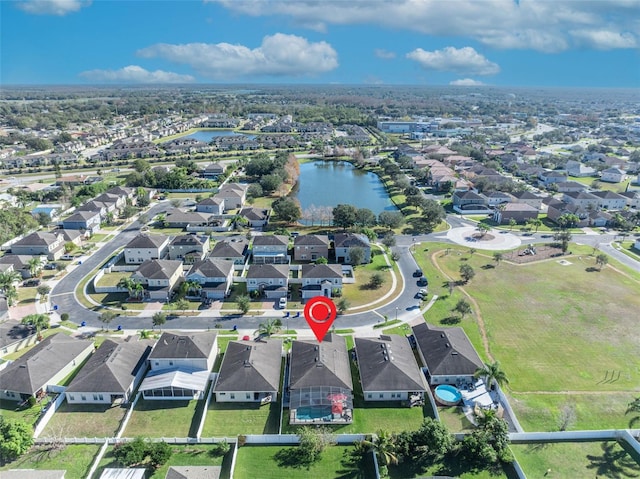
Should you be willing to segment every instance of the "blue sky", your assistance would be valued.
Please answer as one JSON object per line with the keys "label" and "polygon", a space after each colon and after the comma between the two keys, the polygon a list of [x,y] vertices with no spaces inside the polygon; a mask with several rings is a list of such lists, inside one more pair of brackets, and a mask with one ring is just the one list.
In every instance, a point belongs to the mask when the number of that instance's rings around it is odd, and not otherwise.
{"label": "blue sky", "polygon": [[0,84],[244,83],[303,83],[461,85],[619,87],[640,87],[640,0],[192,0],[182,1],[160,0],[0,0]]}

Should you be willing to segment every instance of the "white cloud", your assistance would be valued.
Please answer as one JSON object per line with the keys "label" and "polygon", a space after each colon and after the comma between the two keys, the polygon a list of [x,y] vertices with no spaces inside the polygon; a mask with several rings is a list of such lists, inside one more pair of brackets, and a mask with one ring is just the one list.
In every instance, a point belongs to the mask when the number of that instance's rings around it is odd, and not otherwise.
{"label": "white cloud", "polygon": [[99,69],[91,70],[80,73],[81,76],[91,81],[98,82],[146,83],[144,84],[169,83],[189,83],[195,80],[193,76],[164,71],[163,70],[149,71],[137,65],[132,65],[116,70],[101,70]]}
{"label": "white cloud", "polygon": [[462,79],[458,79],[450,82],[449,85],[458,86],[481,86],[485,85],[483,82],[479,81],[469,78],[466,78]]}
{"label": "white cloud", "polygon": [[205,76],[223,79],[252,76],[295,76],[312,75],[333,70],[338,66],[337,53],[327,42],[311,43],[299,36],[278,33],[271,36],[265,36],[260,46],[253,49],[243,45],[234,45],[227,43],[209,44],[203,43],[177,44],[156,44],[138,51],[138,55],[148,58],[162,58],[176,63],[187,64]]}
{"label": "white cloud", "polygon": [[[564,0],[545,1],[535,0],[458,0],[454,1],[432,0],[404,0],[382,1],[360,0],[234,0],[205,0],[223,5],[227,9],[249,16],[269,16],[278,15],[290,17],[295,25],[311,27],[320,32],[328,25],[373,24],[396,30],[407,30],[441,37],[462,36],[474,39],[493,47],[503,49],[530,49],[547,52],[557,52],[572,48],[591,46],[598,48],[630,48],[638,43],[638,0],[596,0],[586,1]],[[604,38],[586,44],[584,32],[573,36],[572,31],[589,31],[587,36],[598,37],[602,31],[620,35],[621,39]]]}
{"label": "white cloud", "polygon": [[396,53],[394,52],[383,49],[375,49],[374,52],[375,56],[382,59],[392,59],[396,57]]}
{"label": "white cloud", "polygon": [[623,33],[606,30],[575,30],[570,32],[573,38],[583,42],[587,46],[600,50],[607,50],[621,48],[635,48],[638,44],[637,39],[630,32]]}
{"label": "white cloud", "polygon": [[92,0],[21,0],[15,3],[18,8],[28,13],[42,15],[52,15],[63,16],[69,13],[76,12],[85,6],[89,6]]}
{"label": "white cloud", "polygon": [[464,47],[459,49],[450,46],[442,49],[443,50],[428,51],[418,48],[406,55],[406,57],[417,62],[425,69],[430,70],[446,71],[479,75],[493,75],[499,72],[500,68],[497,64],[490,61],[471,47]]}

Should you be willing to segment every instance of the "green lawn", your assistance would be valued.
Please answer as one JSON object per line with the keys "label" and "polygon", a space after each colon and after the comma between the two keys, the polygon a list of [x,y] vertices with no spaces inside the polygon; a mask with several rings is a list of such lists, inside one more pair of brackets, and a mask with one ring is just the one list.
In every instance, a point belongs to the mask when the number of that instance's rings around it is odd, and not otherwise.
{"label": "green lawn", "polygon": [[145,400],[141,398],[137,403],[133,413],[123,435],[125,437],[143,436],[148,437],[195,437],[200,421],[200,414],[196,414],[196,409],[201,401],[167,400]]}
{"label": "green lawn", "polygon": [[574,181],[591,187],[595,182],[598,190],[611,191],[619,193],[625,191],[628,185],[632,181],[629,179],[620,183],[610,183],[601,181],[597,178],[593,177],[575,177],[569,176],[567,181]]}
{"label": "green lawn", "polygon": [[113,272],[111,273],[107,273],[103,275],[97,283],[97,287],[104,286],[117,286],[119,282],[123,279],[130,278],[132,273],[130,272]]}
{"label": "green lawn", "polygon": [[100,448],[99,444],[91,445],[69,445],[65,446],[61,449],[53,449],[49,446],[35,446],[27,453],[15,461],[1,466],[0,470],[17,469],[43,469],[66,470],[65,479],[86,479],[88,473],[92,463]]}
{"label": "green lawn", "polygon": [[511,449],[526,475],[531,478],[536,478],[545,476],[553,478],[585,478],[590,477],[620,479],[640,476],[640,466],[617,442],[589,442],[585,443],[556,443],[521,445],[512,445]]}
{"label": "green lawn", "polygon": [[499,478],[514,479],[518,477],[513,469],[509,466],[501,467],[493,471],[484,470],[480,471],[473,471],[464,463],[454,457],[428,466],[421,466],[417,464],[404,462],[397,466],[389,466],[389,475],[390,479],[416,479],[430,477],[453,477],[461,479],[495,479]]}
{"label": "green lawn", "polygon": [[307,468],[292,464],[292,453],[296,447],[286,446],[244,446],[238,449],[237,461],[234,473],[234,479],[280,479],[285,477],[289,479],[327,478],[340,478],[367,479],[375,477],[375,473],[372,460],[354,461],[350,455],[351,447],[341,446],[330,446],[322,452],[321,460]]}
{"label": "green lawn", "polygon": [[[466,432],[474,430],[475,426],[468,420],[462,410],[462,407],[439,407],[438,410],[440,420],[447,426],[449,431],[453,433],[462,432]],[[517,418],[520,418],[519,414]]]}
{"label": "green lawn", "polygon": [[18,410],[18,406],[19,402],[15,401],[0,400],[0,416],[8,420],[15,421],[23,421],[30,425],[34,425],[40,414],[42,407],[49,402],[49,397],[39,404],[29,408],[23,408]]}
{"label": "green lawn", "polygon": [[[164,479],[170,466],[218,466],[223,465],[223,473],[225,469],[223,462],[226,456],[220,456],[212,454],[213,445],[171,445],[173,454],[167,463],[156,470],[147,479]],[[109,447],[102,459],[92,479],[98,479],[105,468],[117,468],[122,467],[113,456],[113,447]]]}
{"label": "green lawn", "polygon": [[110,437],[114,436],[119,428],[126,411],[124,407],[105,405],[77,405],[64,402],[51,419],[42,433],[40,437]]}
{"label": "green lawn", "polygon": [[34,303],[37,293],[37,287],[19,287],[17,290],[17,297],[19,305],[24,305],[30,303]]}
{"label": "green lawn", "polygon": [[[392,277],[381,250],[372,246],[372,262],[368,264],[357,266],[354,270],[356,284],[343,284],[343,296],[350,304],[350,308],[374,302],[391,290],[392,282]],[[382,286],[376,289],[372,289],[367,286],[374,273],[380,273],[384,279]]]}
{"label": "green lawn", "polygon": [[212,398],[207,413],[201,437],[233,437],[242,434],[278,434],[279,424],[281,407],[279,401],[261,407],[259,403],[218,403]]}

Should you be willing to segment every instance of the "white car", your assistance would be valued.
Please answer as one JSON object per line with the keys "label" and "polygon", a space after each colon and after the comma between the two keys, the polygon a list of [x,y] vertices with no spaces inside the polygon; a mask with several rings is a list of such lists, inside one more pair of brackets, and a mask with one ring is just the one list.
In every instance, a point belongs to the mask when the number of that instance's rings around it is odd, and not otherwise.
{"label": "white car", "polygon": [[285,309],[287,305],[287,298],[285,297],[280,297],[278,303],[278,307],[281,309]]}

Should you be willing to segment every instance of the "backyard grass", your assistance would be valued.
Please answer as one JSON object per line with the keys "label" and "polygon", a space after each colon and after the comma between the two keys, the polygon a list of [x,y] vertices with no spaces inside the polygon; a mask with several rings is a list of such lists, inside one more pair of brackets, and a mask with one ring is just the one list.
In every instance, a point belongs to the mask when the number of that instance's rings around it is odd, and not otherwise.
{"label": "backyard grass", "polygon": [[281,407],[279,402],[275,402],[262,406],[258,403],[219,403],[212,399],[208,408],[202,433],[202,437],[234,437],[241,434],[277,434],[279,430],[280,411]]}
{"label": "backyard grass", "polygon": [[545,476],[555,478],[583,478],[590,477],[620,479],[640,476],[640,466],[617,442],[586,442],[584,443],[555,443],[520,445],[512,445],[511,448],[522,469],[529,478]]}
{"label": "backyard grass", "polygon": [[[227,456],[212,455],[213,445],[201,445],[191,444],[189,445],[170,445],[173,452],[168,462],[153,472],[147,479],[164,479],[170,466],[223,466],[223,473],[225,469],[223,462]],[[105,468],[119,468],[123,466],[116,461],[113,455],[113,447],[109,447],[106,451],[95,472],[93,479],[98,479]],[[220,477],[228,477],[228,473]]]}
{"label": "backyard grass", "polygon": [[41,409],[49,402],[49,396],[44,401],[32,407],[18,410],[18,406],[19,402],[15,401],[0,400],[0,416],[8,420],[15,421],[23,421],[30,425],[34,425],[40,414]]}
{"label": "backyard grass", "polygon": [[252,479],[258,477],[262,479],[280,479],[284,477],[288,479],[327,478],[340,478],[367,479],[375,477],[375,472],[372,459],[368,459],[361,461],[353,461],[349,453],[352,451],[352,447],[335,445],[324,450],[320,460],[307,468],[291,464],[292,453],[296,446],[244,446],[239,448],[234,475],[234,479]]}
{"label": "backyard grass", "polygon": [[195,437],[199,426],[200,416],[195,414],[199,401],[193,400],[189,401],[183,400],[145,400],[140,397],[123,435],[125,437],[134,437],[138,436],[149,437]]}
{"label": "backyard grass", "polygon": [[119,282],[123,279],[131,277],[132,272],[114,272],[110,273],[107,273],[103,275],[97,283],[96,286],[101,287],[99,286],[108,287],[113,286],[117,286]]}
{"label": "backyard grass", "polygon": [[100,444],[92,445],[69,445],[65,446],[61,449],[56,449],[49,446],[36,446],[20,458],[1,467],[0,470],[19,469],[33,469],[66,470],[65,479],[85,479],[89,471],[91,464],[98,452]]}
{"label": "backyard grass", "polygon": [[417,479],[427,477],[454,477],[460,479],[495,479],[499,478],[514,479],[518,477],[513,468],[507,466],[495,471],[481,470],[483,471],[473,471],[463,462],[457,458],[445,459],[428,467],[421,467],[417,464],[404,462],[397,466],[389,466],[389,479]]}
{"label": "backyard grass", "polygon": [[574,181],[591,187],[595,181],[597,185],[597,189],[605,191],[612,191],[617,193],[624,192],[631,181],[631,179],[618,183],[610,183],[601,181],[597,178],[593,177],[577,177],[569,176],[567,181]]}
{"label": "backyard grass", "polygon": [[467,419],[460,406],[454,407],[439,407],[438,411],[441,422],[447,426],[449,431],[453,433],[462,432],[469,432],[475,429],[475,426]]}
{"label": "backyard grass", "polygon": [[114,437],[126,412],[124,407],[105,405],[93,405],[89,404],[83,405],[69,404],[65,401],[55,413],[43,431],[40,437]]}

